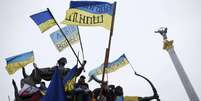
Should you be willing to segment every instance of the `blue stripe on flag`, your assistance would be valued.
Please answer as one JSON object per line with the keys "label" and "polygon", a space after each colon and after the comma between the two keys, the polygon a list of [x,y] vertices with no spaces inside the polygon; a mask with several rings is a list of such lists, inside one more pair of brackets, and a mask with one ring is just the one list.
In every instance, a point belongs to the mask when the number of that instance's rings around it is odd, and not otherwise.
{"label": "blue stripe on flag", "polygon": [[53,75],[50,83],[47,89],[47,91],[46,95],[44,95],[40,101],[68,101],[66,98],[65,92],[64,89],[63,83],[60,76],[60,73],[57,67]]}
{"label": "blue stripe on flag", "polygon": [[19,62],[25,61],[33,56],[33,51],[32,51],[18,55],[7,58],[6,59],[7,64]]}
{"label": "blue stripe on flag", "polygon": [[86,11],[91,13],[98,14],[107,14],[112,15],[113,9],[112,11],[113,5],[110,3],[106,2],[92,1],[71,1],[70,4],[70,8],[74,8]]}
{"label": "blue stripe on flag", "polygon": [[30,16],[34,21],[37,25],[39,25],[47,21],[48,20],[53,19],[49,11],[47,10]]}
{"label": "blue stripe on flag", "polygon": [[67,74],[64,78],[63,81],[64,84],[68,81],[72,79],[75,75],[77,71],[78,67],[77,69],[78,64],[76,64]]}
{"label": "blue stripe on flag", "polygon": [[[76,26],[65,26],[67,27],[63,27],[62,30],[67,38],[70,38],[73,34],[78,33],[78,27]],[[59,41],[65,40],[65,39],[60,30],[56,30],[58,31],[53,32],[50,36],[53,42],[56,43],[61,42]]]}
{"label": "blue stripe on flag", "polygon": [[114,67],[113,66],[113,65],[117,65],[119,63],[123,63],[121,62],[125,60],[123,59],[127,59],[124,53],[123,55],[122,55],[117,59],[114,61],[110,63],[108,63],[107,67],[110,68]]}

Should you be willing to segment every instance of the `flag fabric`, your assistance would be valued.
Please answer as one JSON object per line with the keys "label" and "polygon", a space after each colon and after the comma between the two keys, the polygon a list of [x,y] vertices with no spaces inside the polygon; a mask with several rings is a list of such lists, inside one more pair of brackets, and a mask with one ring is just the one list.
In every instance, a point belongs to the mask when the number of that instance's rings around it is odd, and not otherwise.
{"label": "flag fabric", "polygon": [[[60,30],[58,30],[56,31],[51,34],[50,35],[51,38],[55,46],[60,53],[63,49],[64,49],[69,46],[68,42],[67,41],[63,35]],[[80,41],[79,35],[78,26],[66,26],[62,28],[62,30],[70,43],[70,44],[74,44]]]}
{"label": "flag fabric", "polygon": [[[114,61],[110,63],[109,62],[106,68],[105,67],[105,72],[108,73],[109,73],[113,72],[126,65],[129,63],[124,53],[123,55],[122,55],[117,59]],[[103,64],[97,68],[94,69],[89,72],[89,76],[95,75],[93,76],[98,75],[99,75],[103,73],[104,64]]]}
{"label": "flag fabric", "polygon": [[20,95],[18,96],[29,96],[37,92],[38,91],[40,90],[36,87],[25,83],[21,90],[20,90],[18,94]]}
{"label": "flag fabric", "polygon": [[124,101],[139,101],[138,97],[136,96],[125,96],[124,99]]}
{"label": "flag fabric", "polygon": [[124,97],[122,96],[116,96],[116,97],[115,101],[124,101]]}
{"label": "flag fabric", "polygon": [[55,25],[56,25],[56,23],[51,14],[49,11],[50,10],[45,10],[47,11],[43,11],[36,14],[30,16],[32,19],[38,26],[42,33],[44,32]]}
{"label": "flag fabric", "polygon": [[71,78],[73,79],[67,81],[67,82],[64,86],[65,91],[67,92],[71,92],[74,88],[74,86],[76,82],[76,77]]}
{"label": "flag fabric", "polygon": [[10,75],[15,73],[18,69],[22,68],[28,64],[34,61],[34,56],[33,51],[29,51],[31,52],[28,52],[21,54],[15,56],[9,57],[5,59],[7,63],[6,69],[9,74]]}
{"label": "flag fabric", "polygon": [[42,101],[67,101],[66,98],[64,90],[63,82],[62,81],[59,70],[57,69],[59,68],[56,68],[53,76],[52,77],[51,81],[48,87],[46,95],[42,98]]}
{"label": "flag fabric", "polygon": [[78,64],[76,64],[67,74],[64,78],[63,81],[64,86],[65,84],[65,91],[72,91],[74,88],[74,86],[76,82],[76,76],[75,76],[77,72],[78,68]]}
{"label": "flag fabric", "polygon": [[64,20],[61,22],[64,24],[71,25],[88,26],[101,26],[109,30],[111,27],[112,18],[113,8],[113,4],[107,2],[93,1],[71,1],[70,4],[70,10],[69,8],[66,12],[66,16]]}

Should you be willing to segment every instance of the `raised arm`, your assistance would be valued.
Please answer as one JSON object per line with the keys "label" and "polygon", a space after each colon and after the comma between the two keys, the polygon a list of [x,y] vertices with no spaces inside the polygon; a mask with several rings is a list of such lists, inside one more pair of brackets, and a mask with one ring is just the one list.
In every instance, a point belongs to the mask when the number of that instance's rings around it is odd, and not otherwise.
{"label": "raised arm", "polygon": [[14,89],[15,99],[18,95],[18,89],[16,84],[13,78],[12,81],[12,82]]}
{"label": "raised arm", "polygon": [[28,77],[28,76],[25,71],[25,70],[24,66],[22,69],[22,73],[24,78]]}
{"label": "raised arm", "polygon": [[87,61],[85,60],[84,60],[80,68],[78,68],[76,75],[77,76],[79,76],[82,72],[84,70],[84,66],[85,66]]}

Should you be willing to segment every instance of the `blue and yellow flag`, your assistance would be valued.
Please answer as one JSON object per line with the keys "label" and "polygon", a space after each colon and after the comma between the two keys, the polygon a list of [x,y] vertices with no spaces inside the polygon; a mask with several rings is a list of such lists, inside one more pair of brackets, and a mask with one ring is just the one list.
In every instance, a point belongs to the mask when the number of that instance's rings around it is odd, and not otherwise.
{"label": "blue and yellow flag", "polygon": [[47,89],[47,92],[45,96],[44,95],[40,101],[68,101],[66,98],[66,97],[63,84],[62,80],[60,76],[60,73],[57,67],[56,69],[53,76],[52,77],[51,81]]}
{"label": "blue and yellow flag", "polygon": [[113,8],[113,4],[107,2],[93,1],[71,1],[70,4],[70,10],[69,8],[66,12],[66,16],[63,22],[62,20],[63,25],[64,24],[71,25],[88,26],[101,26],[109,30],[111,27],[112,18]]}
{"label": "blue and yellow flag", "polygon": [[[60,52],[64,49],[69,46],[69,45],[67,41],[63,35],[60,30],[56,30],[58,31],[53,32],[50,36],[55,46],[58,50]],[[63,27],[62,30],[70,43],[70,44],[74,44],[80,41],[78,27],[76,26],[65,26],[67,27]]]}
{"label": "blue and yellow flag", "polygon": [[[117,59],[114,61],[110,63],[109,62],[106,68],[105,67],[105,72],[108,73],[114,72],[115,71],[128,64],[129,63],[124,53],[123,55],[122,55]],[[102,65],[94,69],[89,72],[89,76],[93,76],[92,75],[94,76],[99,75],[103,73],[104,64],[102,64]]]}
{"label": "blue and yellow flag", "polygon": [[43,32],[44,32],[55,25],[56,23],[51,14],[49,11],[50,10],[45,10],[47,11],[40,12],[36,14],[30,16],[33,20],[39,27],[39,28],[43,34]]}
{"label": "blue and yellow flag", "polygon": [[64,87],[66,92],[67,91],[72,91],[74,88],[74,86],[76,82],[76,75],[78,68],[78,64],[76,64],[67,74],[64,78],[63,81]]}
{"label": "blue and yellow flag", "polygon": [[33,51],[29,52],[28,52],[18,55],[6,58],[6,60],[7,64],[6,69],[9,74],[10,75],[15,73],[18,69],[22,68],[28,64],[34,61],[34,56]]}

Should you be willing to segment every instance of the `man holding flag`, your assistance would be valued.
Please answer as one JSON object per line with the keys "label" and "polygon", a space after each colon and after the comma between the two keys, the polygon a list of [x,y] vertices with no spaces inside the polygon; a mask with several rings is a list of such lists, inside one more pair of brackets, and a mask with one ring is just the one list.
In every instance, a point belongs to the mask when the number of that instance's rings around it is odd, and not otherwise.
{"label": "man holding flag", "polygon": [[83,69],[85,64],[86,64],[86,62],[85,60],[80,68],[77,68],[78,65],[76,64],[72,69],[68,69],[68,71],[65,71],[63,70],[67,68],[64,68],[64,67],[67,62],[66,58],[63,57],[58,60],[58,66],[53,67],[54,72],[54,76],[52,77],[51,82],[47,90],[47,94],[43,97],[42,101],[66,101],[66,96],[65,94],[69,95],[72,90],[74,89],[75,79],[78,75],[79,76]]}
{"label": "man holding flag", "polygon": [[[30,99],[32,101],[33,101],[32,99],[40,99],[38,98],[42,96],[42,95],[37,87],[33,84],[31,84],[31,81],[33,80],[29,79],[26,83],[24,79],[22,79],[21,82],[21,88],[18,93],[18,89],[16,84],[14,80],[12,80],[13,88],[14,86],[15,96],[15,100],[18,101],[24,100],[26,99]],[[34,60],[34,56],[33,51],[31,51],[29,52],[23,53],[18,55],[6,58],[7,65],[6,68],[7,72],[8,70],[9,75],[13,74],[19,69],[23,68],[24,71],[24,67],[28,64],[33,62]]]}

